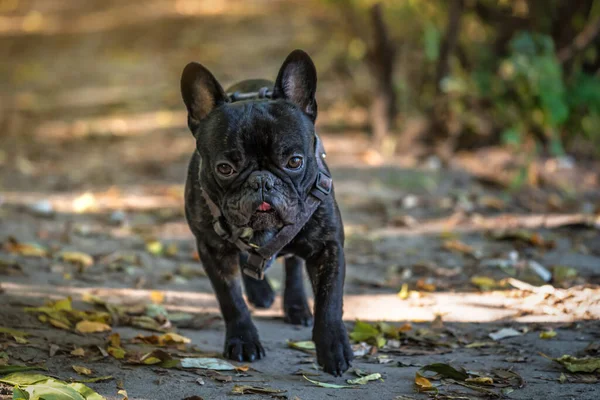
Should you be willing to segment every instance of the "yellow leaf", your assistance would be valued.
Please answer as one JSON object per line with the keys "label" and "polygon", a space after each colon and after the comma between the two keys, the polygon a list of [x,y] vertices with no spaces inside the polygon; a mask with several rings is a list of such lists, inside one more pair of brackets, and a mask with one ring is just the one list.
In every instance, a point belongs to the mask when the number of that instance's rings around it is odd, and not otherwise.
{"label": "yellow leaf", "polygon": [[178,244],[172,243],[168,245],[164,252],[166,256],[173,257],[177,255],[179,251],[177,245]]}
{"label": "yellow leaf", "polygon": [[474,378],[468,378],[464,381],[469,382],[484,385],[493,385],[494,383],[493,379],[490,377],[476,377]]}
{"label": "yellow leaf", "polygon": [[241,372],[246,372],[248,371],[250,367],[247,365],[243,365],[241,366],[236,366],[235,369],[236,371]]}
{"label": "yellow leaf", "polygon": [[128,395],[126,390],[122,389],[118,391],[118,394],[122,396],[123,396],[123,399],[121,400],[128,400]]}
{"label": "yellow leaf", "polygon": [[59,320],[53,319],[54,318],[49,318],[48,321],[51,325],[57,328],[66,330],[70,330],[71,328],[71,326]]}
{"label": "yellow leaf", "polygon": [[22,344],[26,344],[30,342],[24,337],[23,336],[13,335],[13,338],[17,343]]}
{"label": "yellow leaf", "polygon": [[80,357],[85,356],[85,351],[84,349],[80,347],[70,352],[70,354],[74,356],[78,356]]}
{"label": "yellow leaf", "polygon": [[122,359],[125,357],[126,353],[126,352],[123,348],[110,346],[107,349],[107,351],[110,355],[116,359]]}
{"label": "yellow leaf", "polygon": [[81,375],[90,375],[92,374],[92,370],[82,366],[73,365],[72,367],[74,371]]}
{"label": "yellow leaf", "polygon": [[492,278],[487,277],[483,276],[473,276],[470,281],[473,285],[477,286],[481,291],[486,291],[494,289],[499,286],[498,282]]}
{"label": "yellow leaf", "polygon": [[165,298],[165,296],[163,292],[157,291],[151,291],[150,295],[151,301],[155,304],[161,304],[164,302]]}
{"label": "yellow leaf", "polygon": [[147,365],[151,365],[156,364],[161,362],[161,360],[160,359],[156,357],[151,356],[142,360],[142,363]]}
{"label": "yellow leaf", "polygon": [[163,244],[159,241],[154,240],[147,243],[146,246],[147,251],[153,255],[157,256],[161,256],[164,252],[164,248]]}
{"label": "yellow leaf", "polygon": [[553,330],[549,330],[551,331],[544,331],[539,334],[539,337],[542,339],[551,339],[557,336],[557,332]]}
{"label": "yellow leaf", "polygon": [[191,343],[191,339],[188,338],[183,336],[176,333],[166,333],[166,334],[159,336],[158,340],[160,345],[163,345],[175,343],[185,343],[183,344]]}
{"label": "yellow leaf", "polygon": [[47,306],[57,311],[71,311],[72,309],[72,301],[71,297],[66,297],[68,298],[61,299],[54,302],[49,302]]}
{"label": "yellow leaf", "polygon": [[84,320],[77,323],[76,330],[82,333],[93,333],[109,331],[112,330],[110,326],[104,323]]}
{"label": "yellow leaf", "polygon": [[415,380],[414,382],[416,387],[419,392],[436,390],[435,389],[430,381],[419,373],[418,371],[415,376]]}
{"label": "yellow leaf", "polygon": [[400,291],[397,294],[400,299],[404,300],[408,299],[409,295],[408,285],[407,283],[403,283],[403,284]]}
{"label": "yellow leaf", "polygon": [[89,267],[93,265],[94,261],[92,257],[88,254],[82,252],[72,251],[64,251],[59,254],[59,258],[63,261],[74,264],[84,267]]}
{"label": "yellow leaf", "polygon": [[120,334],[118,333],[112,333],[108,338],[108,340],[111,346],[116,347],[121,347],[121,343]]}
{"label": "yellow leaf", "polygon": [[6,246],[7,251],[27,257],[45,257],[48,255],[48,251],[40,245],[33,243],[19,243],[13,240],[8,242]]}
{"label": "yellow leaf", "polygon": [[400,332],[407,332],[411,330],[412,330],[412,325],[410,323],[406,323],[399,327],[398,330]]}

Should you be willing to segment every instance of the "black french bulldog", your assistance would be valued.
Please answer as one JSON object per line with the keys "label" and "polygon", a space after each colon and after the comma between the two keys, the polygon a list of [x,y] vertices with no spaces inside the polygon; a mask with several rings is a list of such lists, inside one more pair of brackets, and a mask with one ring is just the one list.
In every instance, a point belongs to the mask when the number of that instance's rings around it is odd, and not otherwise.
{"label": "black french bulldog", "polygon": [[238,275],[241,266],[244,271],[243,280],[249,301],[257,307],[267,308],[273,303],[274,293],[263,272],[277,256],[285,256],[285,272],[284,309],[286,323],[310,326],[313,322],[303,286],[302,269],[305,261],[315,297],[313,339],[316,345],[318,363],[329,373],[338,377],[349,368],[352,354],[342,316],[345,269],[343,224],[331,185],[330,173],[324,162],[324,153],[313,124],[317,116],[316,89],[317,79],[315,67],[310,57],[302,50],[295,50],[287,57],[280,70],[275,83],[261,89],[268,81],[245,81],[230,90],[259,90],[259,96],[228,96],[219,83],[205,67],[197,63],[186,65],[181,78],[181,93],[188,111],[188,125],[196,140],[196,149],[190,161],[185,194],[186,217],[191,230],[196,237],[199,255],[215,291],[226,326],[224,355],[233,360],[253,361],[264,356],[265,352],[244,300]]}

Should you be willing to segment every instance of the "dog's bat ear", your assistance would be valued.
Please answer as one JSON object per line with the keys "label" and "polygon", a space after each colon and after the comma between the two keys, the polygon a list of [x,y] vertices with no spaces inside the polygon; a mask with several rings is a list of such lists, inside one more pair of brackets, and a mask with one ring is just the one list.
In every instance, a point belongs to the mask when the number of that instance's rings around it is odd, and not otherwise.
{"label": "dog's bat ear", "polygon": [[195,62],[191,62],[184,68],[181,78],[181,94],[188,111],[188,125],[191,131],[194,133],[200,122],[203,119],[215,108],[222,104],[227,102],[228,98],[222,87],[210,71],[200,64]]}
{"label": "dog's bat ear", "polygon": [[317,82],[317,75],[315,66],[312,60],[308,54],[301,50],[294,50],[287,57],[279,71],[273,91],[273,99],[280,98],[286,99],[298,106],[302,111],[310,117],[313,122],[317,119],[317,103],[315,98]]}

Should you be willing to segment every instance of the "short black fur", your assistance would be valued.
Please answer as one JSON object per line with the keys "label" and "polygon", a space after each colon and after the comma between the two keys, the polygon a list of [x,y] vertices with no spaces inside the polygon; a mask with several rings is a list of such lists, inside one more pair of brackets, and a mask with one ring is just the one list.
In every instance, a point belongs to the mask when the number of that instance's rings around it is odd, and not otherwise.
{"label": "short black fur", "polygon": [[[239,261],[244,257],[235,245],[219,237],[213,229],[211,213],[203,196],[202,191],[217,205],[229,225],[239,227],[251,227],[255,233],[250,242],[263,246],[284,226],[295,222],[318,173],[315,149],[315,120],[317,115],[316,90],[317,79],[315,66],[309,56],[301,50],[294,50],[283,63],[274,86],[272,99],[230,102],[220,84],[208,70],[199,64],[191,62],[184,70],[181,81],[182,96],[188,110],[188,124],[198,144],[189,165],[185,197],[188,224],[196,239],[201,260],[217,296],[226,325],[225,356],[237,361],[261,359],[265,353],[245,302],[242,296]],[[316,345],[318,363],[329,373],[338,376],[349,368],[352,354],[342,316],[345,269],[343,224],[333,191],[323,201],[301,231],[278,255],[286,257],[286,284],[284,294],[285,321],[306,326],[313,324],[313,317],[310,311],[302,282],[302,267],[306,263],[315,298],[313,338]],[[275,295],[267,279],[259,281],[249,277],[243,277],[249,301],[258,307],[270,307]],[[301,168],[291,168],[299,163],[289,163],[290,157],[301,157]],[[260,209],[266,202],[269,206],[268,213]]]}

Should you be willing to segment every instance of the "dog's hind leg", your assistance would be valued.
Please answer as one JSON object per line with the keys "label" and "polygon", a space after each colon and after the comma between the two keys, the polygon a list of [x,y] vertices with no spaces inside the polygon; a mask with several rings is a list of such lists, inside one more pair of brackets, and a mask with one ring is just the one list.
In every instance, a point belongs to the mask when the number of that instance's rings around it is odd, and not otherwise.
{"label": "dog's hind leg", "polygon": [[311,326],[313,321],[312,314],[306,296],[303,280],[303,273],[304,263],[302,259],[296,256],[285,258],[285,274],[286,272],[284,295],[284,306],[285,322],[295,325]]}
{"label": "dog's hind leg", "polygon": [[[263,280],[259,280],[242,273],[243,280],[246,294],[249,302],[256,307],[266,309],[270,308],[274,301],[275,297],[275,293],[270,284],[266,275]],[[240,258],[240,265],[244,265],[247,256],[241,253]]]}

